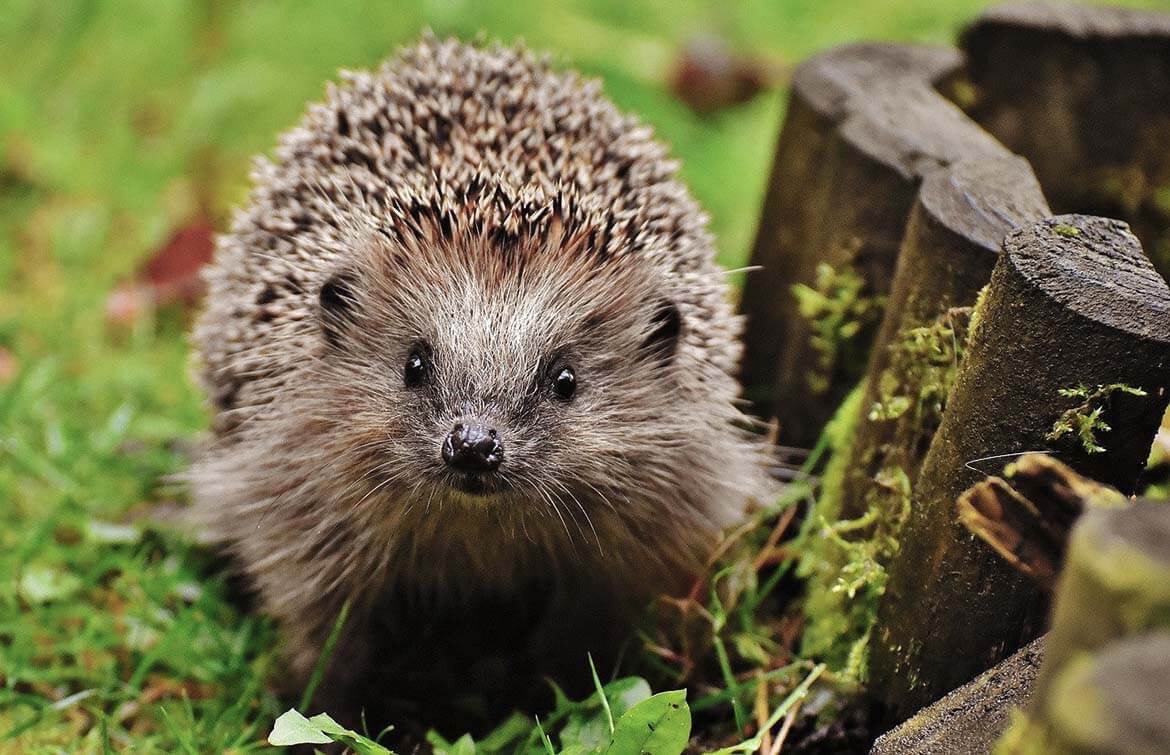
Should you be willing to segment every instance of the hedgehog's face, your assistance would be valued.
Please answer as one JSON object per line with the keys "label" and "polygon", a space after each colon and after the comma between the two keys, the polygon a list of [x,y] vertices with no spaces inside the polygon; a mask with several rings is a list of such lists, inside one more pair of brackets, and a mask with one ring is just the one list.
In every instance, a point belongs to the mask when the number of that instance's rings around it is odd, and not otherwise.
{"label": "hedgehog's face", "polygon": [[[386,490],[424,501],[451,500],[478,506],[522,507],[561,526],[558,516],[574,516],[600,504],[613,509],[615,491],[671,478],[703,439],[689,437],[674,408],[687,360],[679,351],[684,324],[679,310],[650,272],[567,257],[505,268],[454,252],[431,257],[390,255],[376,272],[348,269],[331,277],[320,290],[320,316],[330,380],[345,384],[338,392],[341,428],[348,427],[370,452],[367,463],[387,480]],[[406,490],[392,484],[393,479],[411,481]]]}

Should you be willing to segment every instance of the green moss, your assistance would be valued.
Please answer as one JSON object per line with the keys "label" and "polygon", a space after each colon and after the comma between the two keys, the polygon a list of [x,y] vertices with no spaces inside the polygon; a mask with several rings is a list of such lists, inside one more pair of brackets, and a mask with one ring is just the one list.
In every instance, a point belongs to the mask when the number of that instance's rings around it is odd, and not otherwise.
{"label": "green moss", "polygon": [[863,659],[854,661],[855,626],[868,627],[872,620],[870,608],[850,603],[841,591],[834,589],[838,576],[849,560],[838,544],[839,533],[830,533],[831,525],[839,515],[845,478],[861,413],[865,385],[859,385],[850,393],[826,428],[831,456],[822,477],[820,492],[807,522],[817,530],[808,540],[810,544],[798,566],[797,574],[808,582],[808,589],[804,609],[806,622],[802,640],[802,654],[824,660],[835,670],[863,665]]}
{"label": "green moss", "polygon": [[1067,436],[1072,436],[1078,441],[1087,454],[1103,453],[1106,449],[1098,442],[1097,433],[1109,432],[1112,428],[1103,420],[1103,414],[1108,403],[1114,394],[1121,393],[1136,396],[1147,396],[1146,391],[1140,388],[1118,383],[1091,388],[1081,385],[1059,389],[1059,395],[1070,398],[1081,399],[1080,403],[1062,413],[1046,436],[1048,441],[1057,441]]}
{"label": "green moss", "polygon": [[1053,231],[1058,235],[1070,238],[1079,236],[1081,233],[1080,229],[1068,224],[1057,224],[1053,227]]}
{"label": "green moss", "polygon": [[[1032,737],[1024,739],[1025,747],[1021,752],[1108,752],[1119,740],[1116,724],[1109,714],[1100,684],[1096,678],[1097,667],[1091,654],[1085,653],[1070,659],[1052,682],[1051,691],[1046,697],[1043,716],[1046,723],[1028,727]],[[1030,743],[1034,748],[1030,750],[1026,749]]]}
{"label": "green moss", "polygon": [[969,318],[968,327],[968,342],[972,338],[983,318],[986,307],[986,302],[990,284],[982,287],[978,293]]}
{"label": "green moss", "polygon": [[892,344],[889,365],[879,379],[879,396],[867,414],[870,421],[900,421],[891,450],[916,448],[932,436],[940,421],[948,393],[954,381],[966,345],[972,313],[972,308],[952,308],[942,313],[930,324],[905,330],[898,342]]}
{"label": "green moss", "polygon": [[1170,215],[1170,185],[1165,185],[1155,189],[1152,194],[1152,202],[1159,212],[1165,215]]}
{"label": "green moss", "polygon": [[1011,722],[1006,730],[994,747],[994,755],[1041,755],[1052,752],[1051,745],[1044,729],[1036,724],[1022,710],[1014,710],[1012,714]]}
{"label": "green moss", "polygon": [[864,396],[856,390],[833,421],[833,456],[825,472],[822,489],[813,515],[818,537],[802,562],[800,573],[808,579],[805,632],[802,641],[802,653],[825,661],[840,674],[858,681],[864,680],[870,633],[887,580],[886,565],[898,552],[900,532],[911,510],[913,480],[931,437],[937,428],[966,346],[971,308],[953,308],[942,313],[929,324],[905,330],[893,345],[889,366],[878,379],[878,400],[864,410],[867,421],[897,423],[887,442],[868,451],[861,465],[873,471],[864,494],[864,513],[855,519],[840,519],[845,485],[857,462],[853,447]]}
{"label": "green moss", "polygon": [[[1049,656],[1060,659],[1063,652],[1090,644],[1101,644],[1111,635],[1137,634],[1156,629],[1170,629],[1170,580],[1166,563],[1141,546],[1119,540],[1108,527],[1106,518],[1100,510],[1088,513],[1070,538],[1068,558],[1053,622],[1056,631],[1050,636]],[[1074,610],[1084,606],[1108,606],[1113,619],[1103,627],[1078,620]]]}
{"label": "green moss", "polygon": [[821,479],[820,492],[817,499],[816,514],[831,519],[839,514],[845,476],[861,413],[861,403],[864,397],[864,384],[857,386],[849,393],[825,428],[825,433],[828,443],[829,460]]}
{"label": "green moss", "polygon": [[[812,543],[798,569],[798,574],[809,581],[804,609],[806,624],[802,640],[802,654],[822,660],[847,680],[860,681],[865,678],[869,634],[887,578],[884,565],[897,550],[896,533],[909,510],[910,482],[904,471],[894,466],[881,470],[867,496],[868,511],[856,519],[839,519],[843,488],[850,461],[863,399],[861,386],[852,392],[830,424],[832,458],[825,471],[820,495],[810,518],[817,528]],[[893,508],[900,514],[892,519],[884,513]],[[894,498],[900,502],[896,507],[889,504]]]}
{"label": "green moss", "polygon": [[884,303],[884,298],[871,296],[865,293],[866,285],[860,274],[849,264],[837,268],[822,262],[817,267],[814,285],[796,284],[792,290],[797,302],[800,314],[810,323],[809,343],[818,355],[815,369],[809,369],[805,377],[809,386],[815,393],[824,393],[829,389],[835,372],[840,364],[847,363],[859,335],[880,318]]}

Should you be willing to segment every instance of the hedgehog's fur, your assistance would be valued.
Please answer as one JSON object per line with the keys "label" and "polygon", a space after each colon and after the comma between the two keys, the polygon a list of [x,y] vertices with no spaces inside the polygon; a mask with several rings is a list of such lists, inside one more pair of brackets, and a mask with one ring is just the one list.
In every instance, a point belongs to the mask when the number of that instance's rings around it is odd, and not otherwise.
{"label": "hedgehog's fur", "polygon": [[[509,595],[535,583],[552,587],[565,604],[588,605],[577,590],[593,590],[618,613],[687,581],[721,529],[767,488],[759,445],[741,429],[735,378],[740,322],[732,313],[705,219],[650,130],[605,101],[596,83],[558,72],[521,50],[426,39],[373,73],[350,73],[281,140],[274,161],[258,161],[250,201],[221,240],[210,272],[207,307],[195,330],[204,384],[216,412],[214,441],[192,472],[197,517],[209,536],[226,545],[284,631],[294,679],[305,679],[344,600],[352,598],[352,616],[334,666],[334,688],[369,659],[371,626],[387,623],[387,595],[410,611]],[[439,443],[461,416],[488,417],[505,436],[504,491],[487,500],[472,500],[446,486]],[[434,351],[434,385],[423,392],[403,386],[403,363],[422,340]],[[573,364],[581,387],[569,402],[553,400],[542,381],[555,360]],[[583,649],[571,661],[584,667]]]}

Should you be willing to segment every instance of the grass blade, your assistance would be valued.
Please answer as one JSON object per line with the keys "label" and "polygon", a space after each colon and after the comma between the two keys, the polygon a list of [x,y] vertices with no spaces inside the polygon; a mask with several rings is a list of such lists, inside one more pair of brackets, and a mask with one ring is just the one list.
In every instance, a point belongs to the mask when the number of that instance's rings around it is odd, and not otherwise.
{"label": "grass blade", "polygon": [[324,675],[326,669],[334,651],[351,608],[351,602],[348,598],[341,608],[311,675],[309,682],[304,691],[298,707],[299,710],[307,710]]}

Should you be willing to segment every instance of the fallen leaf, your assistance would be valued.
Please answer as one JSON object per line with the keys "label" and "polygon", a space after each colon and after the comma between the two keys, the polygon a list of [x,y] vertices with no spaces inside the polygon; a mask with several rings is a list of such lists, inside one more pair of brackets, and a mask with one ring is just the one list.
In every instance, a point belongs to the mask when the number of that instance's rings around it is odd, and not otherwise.
{"label": "fallen leaf", "polygon": [[722,38],[708,34],[693,37],[683,49],[674,70],[671,85],[672,92],[697,114],[705,115],[720,109],[745,103],[778,83],[778,76],[774,66],[759,58],[739,55],[732,52]]}
{"label": "fallen leaf", "polygon": [[142,267],[132,281],[122,284],[110,294],[106,303],[107,317],[111,322],[121,325],[131,324],[148,312],[174,304],[189,306],[197,302],[204,289],[204,283],[199,273],[202,267],[211,260],[214,248],[214,226],[207,218],[198,218],[176,230],[167,241]]}

